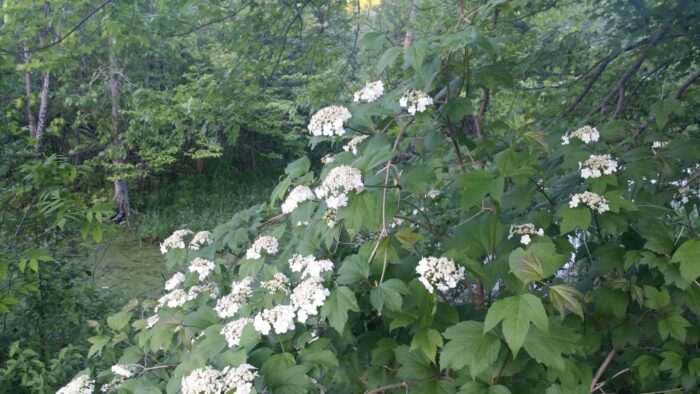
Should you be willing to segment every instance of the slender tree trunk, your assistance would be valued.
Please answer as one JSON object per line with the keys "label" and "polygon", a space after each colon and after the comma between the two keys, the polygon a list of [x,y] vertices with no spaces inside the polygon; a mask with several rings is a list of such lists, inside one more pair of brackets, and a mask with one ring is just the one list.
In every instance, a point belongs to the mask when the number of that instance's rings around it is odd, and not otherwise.
{"label": "slender tree trunk", "polygon": [[[111,114],[114,131],[114,137],[113,142],[114,146],[117,151],[117,157],[113,162],[118,166],[124,163],[124,158],[120,157],[122,145],[121,138],[121,130],[119,109],[120,93],[119,85],[120,73],[118,69],[117,56],[114,47],[114,40],[110,40],[109,59],[110,73],[109,79],[111,102],[112,106],[111,110]],[[129,197],[129,185],[127,180],[117,178],[114,182],[114,201],[117,206],[117,212],[114,218],[114,222],[120,222],[126,219],[131,211]]]}
{"label": "slender tree trunk", "polygon": [[44,133],[46,129],[47,115],[48,106],[49,102],[50,80],[50,72],[46,71],[44,74],[40,98],[38,118],[36,128],[36,133],[35,137],[37,141],[37,150],[41,147],[43,140]]}
{"label": "slender tree trunk", "polygon": [[[28,123],[30,130],[30,136],[36,140],[35,147],[37,151],[41,148],[46,127],[50,88],[50,73],[48,70],[44,72],[42,82],[38,112],[36,117],[31,106],[31,98],[33,91],[31,70],[29,68],[25,73],[25,85],[27,104],[27,113]],[[25,65],[29,66],[31,58],[29,47],[24,47],[23,53]],[[48,32],[45,30],[39,33],[38,39],[39,45],[43,45]],[[49,2],[45,2],[43,8],[44,18],[48,18],[50,11],[50,6]]]}
{"label": "slender tree trunk", "polygon": [[[26,103],[26,107],[28,124],[30,131],[30,136],[36,140],[36,122],[31,106],[32,84],[32,76],[30,71],[25,71],[25,81]],[[25,47],[23,52],[25,65],[29,66],[30,60],[29,48]]]}
{"label": "slender tree trunk", "polygon": [[403,44],[403,50],[409,48],[412,43],[413,39],[413,33],[411,29],[411,26],[415,21],[417,13],[418,4],[418,0],[413,0],[411,10],[409,16],[409,20]]}

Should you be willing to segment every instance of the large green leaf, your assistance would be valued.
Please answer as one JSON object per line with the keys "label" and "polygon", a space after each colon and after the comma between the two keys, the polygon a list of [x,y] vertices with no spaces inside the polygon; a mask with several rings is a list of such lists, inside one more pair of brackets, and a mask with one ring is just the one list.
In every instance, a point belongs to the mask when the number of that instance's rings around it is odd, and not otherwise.
{"label": "large green leaf", "polygon": [[327,319],[330,325],[342,335],[348,318],[348,311],[352,311],[359,312],[360,310],[354,293],[348,288],[344,286],[340,286],[331,291],[331,292],[321,309],[321,318]]}
{"label": "large green leaf", "polygon": [[700,241],[691,239],[683,243],[674,253],[671,261],[676,262],[680,264],[680,272],[684,280],[689,283],[695,281],[700,275]]}
{"label": "large green leaf", "polygon": [[497,335],[493,332],[484,332],[483,322],[465,321],[451,327],[445,331],[444,336],[449,340],[440,353],[440,365],[442,369],[451,368],[457,370],[468,366],[471,377],[476,377],[496,362],[501,347],[501,343]]}
{"label": "large green leaf", "polygon": [[498,300],[488,310],[484,324],[484,333],[488,332],[501,322],[504,336],[514,356],[515,357],[522,346],[532,323],[544,332],[548,332],[548,319],[544,307],[539,299],[531,294],[523,294],[518,296],[514,296]]}

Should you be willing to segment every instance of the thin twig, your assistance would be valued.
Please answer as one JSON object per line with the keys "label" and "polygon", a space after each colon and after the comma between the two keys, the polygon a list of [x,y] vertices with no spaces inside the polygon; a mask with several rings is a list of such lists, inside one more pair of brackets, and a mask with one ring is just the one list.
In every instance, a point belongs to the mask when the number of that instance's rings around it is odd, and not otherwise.
{"label": "thin twig", "polygon": [[598,380],[599,380],[607,367],[609,365],[616,354],[615,349],[612,349],[608,354],[598,369],[592,380],[590,388],[591,392],[595,390]]}

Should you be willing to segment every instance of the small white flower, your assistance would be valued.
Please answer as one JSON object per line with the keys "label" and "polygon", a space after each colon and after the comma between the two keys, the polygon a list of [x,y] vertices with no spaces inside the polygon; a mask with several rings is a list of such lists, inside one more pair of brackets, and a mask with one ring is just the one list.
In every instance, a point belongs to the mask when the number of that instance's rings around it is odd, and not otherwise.
{"label": "small white flower", "polygon": [[419,276],[419,280],[430,293],[433,293],[436,287],[441,293],[456,287],[458,282],[465,278],[463,266],[457,267],[453,260],[443,257],[439,258],[435,257],[423,257],[419,262],[415,270]]}
{"label": "small white flower", "polygon": [[310,316],[314,316],[318,314],[318,309],[323,305],[326,298],[330,295],[330,291],[324,287],[318,278],[310,277],[300,283],[295,287],[290,296],[290,301],[292,306],[296,312],[297,319],[300,323],[304,324]]}
{"label": "small white flower", "polygon": [[115,374],[124,378],[129,378],[135,375],[135,372],[132,366],[116,364],[111,367],[111,371]]}
{"label": "small white flower", "polygon": [[179,307],[183,305],[187,302],[193,299],[188,292],[182,289],[176,289],[162,296],[158,301],[158,305],[156,311],[161,307],[165,306],[166,307],[175,308]]}
{"label": "small white flower", "polygon": [[326,205],[329,207],[327,208],[336,209],[347,206],[348,202],[348,199],[346,194],[345,193],[341,193],[336,196],[331,196],[326,198]]}
{"label": "small white flower", "polygon": [[334,168],[330,171],[321,184],[315,191],[316,195],[319,199],[326,199],[326,204],[332,209],[345,206],[347,205],[347,193],[352,192],[361,193],[365,187],[362,178],[361,172],[357,169],[350,166],[343,165]]}
{"label": "small white flower", "polygon": [[196,234],[190,242],[189,247],[191,250],[199,250],[201,246],[208,245],[212,243],[211,233],[208,231],[201,231]]}
{"label": "small white flower", "polygon": [[353,101],[357,102],[360,101],[373,102],[382,95],[384,91],[384,87],[383,83],[380,79],[379,81],[370,82],[365,85],[362,89],[354,93]]}
{"label": "small white flower", "polygon": [[184,274],[180,272],[176,272],[171,278],[166,281],[164,287],[166,291],[171,291],[180,286],[184,282],[186,278]]}
{"label": "small white flower", "polygon": [[223,384],[221,380],[222,374],[217,370],[211,367],[207,366],[206,367],[193,370],[190,374],[182,378],[181,385],[181,394],[220,394]]}
{"label": "small white flower", "polygon": [[248,394],[252,392],[254,380],[258,377],[258,373],[256,372],[254,366],[247,364],[243,364],[234,368],[226,367],[222,372],[222,392],[227,392],[235,388],[235,394]]}
{"label": "small white flower", "polygon": [[520,242],[524,245],[528,245],[531,241],[531,236],[533,235],[544,236],[544,229],[541,228],[537,229],[534,224],[530,223],[523,224],[516,224],[512,225],[509,232],[508,239],[510,239],[515,235],[521,235]]}
{"label": "small white flower", "polygon": [[581,170],[581,176],[586,179],[591,178],[597,178],[606,175],[614,174],[618,168],[618,164],[617,160],[612,159],[611,155],[592,155],[583,163],[578,162]]}
{"label": "small white flower", "polygon": [[174,249],[185,249],[185,244],[182,237],[193,233],[188,229],[181,229],[176,231],[170,236],[163,241],[160,245],[160,249],[162,254],[166,254],[169,250]]}
{"label": "small white flower", "polygon": [[324,164],[329,164],[334,162],[334,158],[331,154],[327,154],[321,158],[321,162]]}
{"label": "small white flower", "polygon": [[347,144],[343,146],[343,150],[347,152],[351,152],[353,155],[357,155],[358,150],[357,149],[360,144],[366,139],[369,137],[366,135],[359,135],[354,137],[347,143]]}
{"label": "small white flower", "polygon": [[305,256],[305,257],[299,254],[294,254],[288,262],[292,272],[301,272],[301,279],[310,278],[321,278],[321,274],[324,272],[328,272],[333,270],[334,266],[333,262],[329,260],[317,260],[314,255]]}
{"label": "small white flower", "polygon": [[281,206],[282,212],[286,214],[293,212],[299,205],[305,201],[312,200],[316,197],[313,192],[308,186],[296,186],[289,194]]}
{"label": "small white flower", "polygon": [[521,236],[520,242],[524,245],[528,245],[531,241],[530,235],[529,234],[525,234]]}
{"label": "small white flower", "polygon": [[253,320],[248,318],[243,318],[235,320],[228,323],[222,328],[220,332],[226,339],[229,347],[236,347],[240,345],[240,341],[242,332],[245,326],[249,324],[252,324]]}
{"label": "small white flower", "polygon": [[409,114],[414,115],[418,112],[424,112],[428,105],[433,105],[433,99],[423,92],[419,90],[414,90],[406,92],[400,99],[399,103],[402,108],[406,108]]}
{"label": "small white flower", "polygon": [[313,115],[308,126],[310,133],[315,136],[342,136],[345,132],[343,125],[352,116],[346,107],[338,106],[329,106],[320,110]]}
{"label": "small white flower", "polygon": [[87,375],[80,375],[74,379],[65,386],[58,390],[55,394],[93,394],[94,390],[94,381]]}
{"label": "small white flower", "polygon": [[197,272],[198,274],[199,281],[205,280],[211,273],[215,267],[215,262],[198,257],[192,260],[188,268],[190,272]]}
{"label": "small white flower", "polygon": [[246,302],[252,293],[251,285],[253,280],[249,276],[240,281],[232,283],[232,288],[229,294],[219,299],[215,308],[214,309],[220,318],[226,318],[234,316],[240,309],[243,303]]}
{"label": "small white flower", "polygon": [[439,197],[441,193],[440,192],[439,190],[432,188],[434,189],[430,189],[427,193],[426,196],[432,199],[435,199]]}
{"label": "small white flower", "polygon": [[268,291],[273,294],[279,292],[288,293],[289,289],[289,278],[282,273],[274,273],[273,279],[268,281],[264,281],[260,283],[260,287]]}
{"label": "small white flower", "polygon": [[159,321],[159,318],[157,314],[155,314],[147,318],[147,324],[146,328],[150,329],[151,328]]}
{"label": "small white flower", "polygon": [[669,143],[669,141],[654,141],[652,144],[652,149],[660,149],[666,147]]}
{"label": "small white flower", "polygon": [[266,309],[256,315],[253,323],[255,330],[264,335],[268,335],[272,328],[276,334],[281,334],[294,329],[294,321],[295,313],[293,307],[289,305],[279,305],[271,309]]}
{"label": "small white flower", "polygon": [[568,145],[571,138],[575,138],[580,140],[587,144],[591,142],[596,142],[600,139],[600,134],[596,128],[589,126],[584,126],[572,132],[564,134],[562,137],[562,145]]}
{"label": "small white flower", "polygon": [[569,203],[569,207],[572,208],[578,207],[579,204],[583,204],[587,206],[592,210],[596,212],[601,214],[605,212],[609,211],[609,207],[608,202],[605,198],[595,193],[586,191],[584,192],[573,195],[571,200]]}
{"label": "small white flower", "polygon": [[269,255],[273,255],[277,253],[279,248],[279,244],[277,238],[270,236],[262,236],[258,238],[246,252],[246,258],[251,259],[258,259],[262,257],[261,251],[265,251]]}

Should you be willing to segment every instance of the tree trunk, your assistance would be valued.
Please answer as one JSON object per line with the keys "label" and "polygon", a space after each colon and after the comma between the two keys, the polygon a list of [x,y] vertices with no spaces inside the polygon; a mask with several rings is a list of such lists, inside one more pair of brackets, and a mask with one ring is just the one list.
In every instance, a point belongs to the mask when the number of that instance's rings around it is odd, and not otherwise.
{"label": "tree trunk", "polygon": [[411,28],[411,26],[415,21],[417,14],[418,0],[413,0],[411,10],[409,16],[409,20],[404,40],[403,45],[403,49],[405,50],[411,46],[413,39],[413,34]]}
{"label": "tree trunk", "polygon": [[[111,39],[109,53],[109,64],[110,68],[109,79],[111,102],[112,106],[111,110],[111,114],[114,131],[114,137],[113,141],[114,147],[117,151],[116,158],[113,163],[118,166],[124,163],[124,158],[120,157],[122,145],[121,138],[121,126],[119,108],[120,92],[119,85],[120,73],[118,69],[117,58],[114,46],[114,40]],[[129,188],[128,181],[123,179],[116,179],[114,182],[114,201],[117,206],[117,212],[113,220],[116,222],[120,222],[126,219],[131,212],[128,192]]]}
{"label": "tree trunk", "polygon": [[[26,103],[26,107],[28,124],[30,131],[30,136],[36,140],[36,122],[31,106],[32,84],[32,76],[30,71],[25,71],[25,79]],[[28,66],[30,62],[30,57],[29,50],[26,46],[23,52],[25,64]]]}

